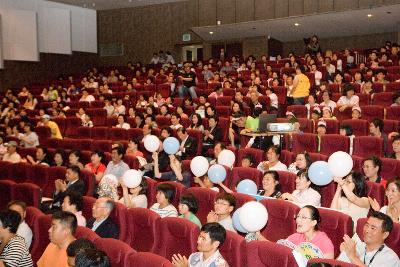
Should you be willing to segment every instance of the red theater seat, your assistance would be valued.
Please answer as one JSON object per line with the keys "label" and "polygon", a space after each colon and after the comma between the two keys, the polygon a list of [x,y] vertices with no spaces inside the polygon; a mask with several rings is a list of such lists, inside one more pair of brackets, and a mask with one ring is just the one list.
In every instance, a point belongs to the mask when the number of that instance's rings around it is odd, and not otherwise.
{"label": "red theater seat", "polygon": [[13,186],[17,184],[14,181],[10,180],[0,180],[0,196],[1,194],[0,201],[0,209],[4,209],[10,201],[14,199],[13,194]]}
{"label": "red theater seat", "polygon": [[384,156],[383,155],[383,139],[378,137],[368,136],[358,136],[360,137],[355,137],[353,141],[353,155],[366,158],[374,155],[380,157]]}
{"label": "red theater seat", "polygon": [[[400,255],[400,245],[399,247],[400,241],[400,224],[398,223],[393,223],[393,228],[391,232],[385,241],[385,244],[396,252],[397,255]],[[364,225],[367,221],[367,218],[362,218],[357,221],[357,227],[356,231],[361,240],[363,240],[363,229]]]}
{"label": "red theater seat", "polygon": [[291,105],[287,107],[287,111],[294,113],[297,118],[307,118],[307,112],[308,114],[307,107],[303,105]]}
{"label": "red theater seat", "polygon": [[276,199],[265,199],[260,202],[268,209],[268,222],[266,227],[262,230],[262,234],[270,240],[275,242],[280,239],[284,239],[296,232],[296,223],[294,219],[298,212],[299,212],[300,208],[296,205],[287,201]]}
{"label": "red theater seat", "polygon": [[357,267],[358,265],[353,264],[337,260],[331,259],[325,259],[317,258],[313,258],[308,261],[309,264],[314,263],[323,263],[330,264],[330,266],[345,267]]}
{"label": "red theater seat", "polygon": [[178,218],[167,217],[161,219],[160,223],[158,241],[153,248],[152,252],[171,260],[172,255],[179,253],[187,257],[193,252],[197,251],[197,241],[200,231],[199,227],[195,224],[186,219]]}
{"label": "red theater seat", "polygon": [[219,248],[220,252],[224,258],[228,263],[230,267],[239,267],[246,266],[246,256],[245,258],[246,243],[243,237],[236,233],[231,231],[226,231],[226,239],[222,246]]}
{"label": "red theater seat", "polygon": [[206,188],[195,187],[191,187],[186,190],[185,193],[191,193],[195,196],[198,201],[198,207],[199,207],[198,211],[196,215],[200,220],[202,224],[206,223],[207,221],[207,216],[210,211],[214,209],[214,204],[216,196],[218,193],[216,191]]}
{"label": "red theater seat", "polygon": [[13,181],[20,183],[25,182],[27,179],[27,175],[26,177],[27,168],[31,165],[27,163],[19,162],[21,163],[15,163],[11,165],[10,172],[9,174]]}
{"label": "red theater seat", "polygon": [[295,186],[296,174],[286,171],[278,171],[281,188],[281,192],[283,193],[288,192],[292,193],[295,189]]}
{"label": "red theater seat", "polygon": [[93,242],[97,239],[101,238],[95,233],[95,232],[90,229],[86,227],[78,226],[75,233],[74,237],[78,239],[82,238],[87,239]]}
{"label": "red theater seat", "polygon": [[381,158],[382,163],[382,167],[381,174],[383,178],[387,180],[391,180],[395,177],[399,175],[400,171],[400,161],[395,159],[389,158]]}
{"label": "red theater seat", "polygon": [[112,267],[126,267],[130,265],[129,260],[132,255],[136,253],[130,246],[123,242],[122,241],[110,238],[99,238],[94,241],[95,244],[98,249],[104,251],[109,258]]}
{"label": "red theater seat", "polygon": [[51,225],[51,215],[40,215],[37,220],[37,222],[32,229],[33,235],[33,241],[30,250],[33,262],[37,262],[43,253],[48,244],[50,243],[48,230],[50,229]]}
{"label": "red theater seat", "polygon": [[344,120],[339,124],[343,125],[347,125],[351,126],[354,135],[357,136],[366,136],[368,133],[368,121],[363,119],[358,119],[352,120],[354,119],[347,119],[349,120]]}
{"label": "red theater seat", "polygon": [[400,106],[389,106],[391,107],[387,107],[386,110],[387,112],[386,119],[397,120],[399,120],[400,116]]}
{"label": "red theater seat", "polygon": [[238,150],[238,157],[236,165],[237,167],[241,167],[241,163],[243,158],[248,155],[252,155],[251,156],[253,159],[253,163],[252,167],[255,168],[259,165],[258,164],[264,160],[265,153],[263,150],[254,148],[242,148]]}
{"label": "red theater seat", "polygon": [[255,182],[258,188],[261,186],[262,174],[259,170],[255,168],[245,167],[234,167],[232,170],[232,177],[230,185],[231,188],[236,188],[237,184],[241,181],[245,179],[249,179]]}
{"label": "red theater seat", "polygon": [[291,267],[298,266],[292,254],[292,250],[282,245],[277,244],[273,242],[267,241],[253,241],[246,244],[246,248],[247,264],[248,267]]}
{"label": "red theater seat", "polygon": [[156,213],[148,209],[142,208],[132,208],[127,210],[126,216],[127,220],[128,234],[129,238],[127,243],[133,248],[138,251],[150,251],[154,245],[158,235],[157,231],[159,226],[160,216]]}
{"label": "red theater seat", "polygon": [[320,230],[326,233],[331,240],[334,246],[335,252],[335,257],[339,256],[340,252],[340,245],[343,241],[343,236],[346,234],[352,237],[353,229],[353,222],[350,216],[339,211],[331,210],[329,209],[319,208],[321,218],[321,222],[319,226]]}
{"label": "red theater seat", "polygon": [[93,127],[91,132],[92,136],[93,139],[102,140],[106,140],[108,139],[108,135],[109,129],[108,127]]}
{"label": "red theater seat", "polygon": [[129,267],[143,266],[150,267],[174,267],[174,265],[167,259],[158,255],[154,254],[150,252],[138,252],[129,256]]}
{"label": "red theater seat", "polygon": [[362,114],[362,118],[366,120],[370,121],[376,118],[382,119],[383,121],[384,117],[384,110],[383,106],[371,105],[367,106],[361,106]]}
{"label": "red theater seat", "polygon": [[11,178],[11,174],[10,170],[11,170],[12,163],[5,161],[1,161],[0,159],[0,180],[5,179]]}
{"label": "red theater seat", "polygon": [[320,153],[328,156],[337,151],[343,151],[348,153],[349,151],[350,145],[350,141],[349,137],[340,135],[338,134],[327,134],[321,136],[321,140]]}
{"label": "red theater seat", "polygon": [[377,200],[381,207],[384,205],[385,197],[385,189],[383,185],[373,182],[367,181],[368,195],[368,196]]}
{"label": "red theater seat", "polygon": [[48,182],[46,186],[42,189],[43,191],[43,196],[46,197],[52,197],[53,194],[55,190],[55,180],[60,179],[64,180],[65,178],[66,171],[66,167],[60,167],[56,166],[58,167],[51,167],[47,169],[48,175]]}
{"label": "red theater seat", "polygon": [[317,150],[317,138],[316,134],[306,133],[302,133],[304,134],[293,134],[292,139],[292,152],[296,154],[300,152],[305,152],[303,151],[312,152],[316,152]]}
{"label": "red theater seat", "polygon": [[336,183],[332,182],[327,185],[319,187],[319,192],[321,196],[321,206],[323,207],[327,207],[329,208],[332,202],[334,195],[336,191]]}
{"label": "red theater seat", "polygon": [[45,165],[39,164],[35,165],[31,165],[27,166],[27,170],[26,174],[27,176],[27,180],[25,181],[35,184],[41,188],[43,189],[47,187],[49,182],[48,179],[48,171],[49,167]]}
{"label": "red theater seat", "polygon": [[13,187],[13,195],[14,199],[16,199],[24,201],[28,206],[39,207],[41,202],[42,192],[40,187],[34,184],[30,183],[18,183],[20,184],[15,184]]}

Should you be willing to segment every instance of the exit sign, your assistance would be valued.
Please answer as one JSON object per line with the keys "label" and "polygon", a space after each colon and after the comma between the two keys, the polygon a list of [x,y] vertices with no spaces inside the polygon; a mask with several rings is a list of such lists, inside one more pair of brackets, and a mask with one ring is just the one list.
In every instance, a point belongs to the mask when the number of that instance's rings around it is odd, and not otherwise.
{"label": "exit sign", "polygon": [[189,34],[183,34],[182,39],[182,40],[186,42],[191,40],[191,35]]}

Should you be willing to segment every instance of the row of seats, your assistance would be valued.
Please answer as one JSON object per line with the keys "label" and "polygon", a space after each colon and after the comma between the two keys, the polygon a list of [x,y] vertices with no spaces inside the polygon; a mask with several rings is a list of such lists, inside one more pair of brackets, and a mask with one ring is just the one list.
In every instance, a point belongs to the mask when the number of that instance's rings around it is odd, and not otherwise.
{"label": "row of seats", "polygon": [[[76,238],[86,238],[95,242],[99,249],[104,250],[116,267],[133,266],[128,259],[130,254],[134,254],[138,252],[149,252],[159,255],[157,259],[148,253],[149,263],[144,266],[154,266],[153,261],[158,263],[163,259],[171,259],[172,255],[178,253],[187,256],[196,251],[196,243],[199,232],[199,228],[189,221],[179,218],[161,218],[155,213],[147,209],[138,208],[126,209],[117,203],[117,207],[111,216],[122,229],[127,228],[125,232],[121,231],[125,236],[120,236],[120,240],[104,239],[100,241],[96,234],[86,228],[78,227]],[[235,267],[250,266],[265,266],[269,267],[276,266],[296,266],[291,250],[274,242],[295,232],[295,222],[293,218],[300,208],[295,205],[278,200],[267,200],[260,201],[268,208],[269,218],[266,228],[262,230],[263,235],[267,236],[270,241],[254,241],[247,244],[241,235],[228,231],[226,241],[220,249],[221,253],[231,266]],[[322,219],[320,230],[325,231],[334,243],[336,256],[340,253],[339,248],[344,234],[353,235],[353,225],[350,217],[339,212],[327,209],[320,209]],[[42,214],[37,208],[28,207],[26,221],[33,231],[34,235],[31,252],[35,261],[39,258],[49,241],[47,233],[51,222],[51,216]],[[400,224],[395,224],[392,232],[385,243],[398,253],[400,252],[398,244],[400,240]],[[84,197],[84,203],[85,209],[83,214],[90,217],[91,213],[87,214],[95,200],[89,197]],[[367,219],[359,219],[357,226],[357,232],[362,239],[362,228]],[[205,189],[191,190],[198,198]]]}

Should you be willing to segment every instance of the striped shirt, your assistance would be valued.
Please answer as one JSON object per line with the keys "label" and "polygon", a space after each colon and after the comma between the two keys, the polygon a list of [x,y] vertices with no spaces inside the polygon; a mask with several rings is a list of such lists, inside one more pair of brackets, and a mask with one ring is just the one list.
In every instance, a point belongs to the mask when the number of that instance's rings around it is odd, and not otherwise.
{"label": "striped shirt", "polygon": [[178,215],[177,209],[171,204],[163,208],[159,208],[159,203],[156,203],[149,209],[157,213],[161,218],[168,217],[177,217]]}
{"label": "striped shirt", "polygon": [[1,254],[0,255],[0,260],[4,262],[5,266],[10,267],[33,267],[33,262],[26,246],[24,238],[21,237],[17,235],[12,238],[9,241],[5,246]]}

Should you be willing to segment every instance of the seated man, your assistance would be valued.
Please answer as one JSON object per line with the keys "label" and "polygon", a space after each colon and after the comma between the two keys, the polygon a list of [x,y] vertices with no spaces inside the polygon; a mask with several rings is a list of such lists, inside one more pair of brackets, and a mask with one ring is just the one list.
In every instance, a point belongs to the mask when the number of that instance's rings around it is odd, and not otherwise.
{"label": "seated man", "polygon": [[21,157],[17,152],[17,144],[15,141],[11,141],[4,145],[7,147],[7,153],[4,154],[2,160],[5,161],[13,163],[17,163],[21,162]]}
{"label": "seated man", "polygon": [[54,213],[52,219],[51,226],[49,230],[49,236],[50,242],[46,248],[44,252],[38,261],[37,264],[38,267],[63,267],[68,266],[67,254],[66,251],[69,244],[75,240],[74,236],[77,226],[77,221],[75,215],[69,212],[57,211],[59,212]]}
{"label": "seated man", "polygon": [[121,146],[112,146],[111,159],[113,159],[109,162],[103,175],[112,174],[118,178],[118,179],[122,177],[125,172],[130,169],[129,167],[122,159],[124,155],[124,148]]}
{"label": "seated man", "polygon": [[236,204],[236,200],[234,196],[232,194],[226,193],[219,193],[216,198],[214,205],[214,210],[209,212],[207,216],[207,221],[208,223],[213,222],[217,222],[223,226],[226,230],[230,230],[231,231],[236,232],[235,228],[233,227],[233,223],[231,215],[230,215],[234,209]]}
{"label": "seated man", "polygon": [[75,192],[81,195],[85,195],[85,182],[79,178],[80,174],[80,170],[78,166],[73,165],[69,167],[68,166],[66,173],[66,180],[57,179],[55,182],[55,190],[53,199],[52,208],[60,208],[64,198],[67,193],[71,192]]}
{"label": "seated man", "polygon": [[119,230],[118,226],[114,223],[110,217],[110,215],[114,208],[114,203],[111,199],[107,198],[100,198],[96,200],[96,201],[92,209],[92,216],[94,217],[87,222],[87,227],[93,230],[98,235],[103,238],[110,238],[119,239]]}
{"label": "seated man", "polygon": [[87,239],[81,238],[82,239],[77,239],[71,242],[67,248],[66,253],[67,251],[68,262],[68,266],[71,267],[75,267],[75,259],[76,255],[82,251],[89,249],[96,249],[96,248],[95,244],[91,241]]}
{"label": "seated man", "polygon": [[193,137],[189,136],[189,135],[185,129],[186,128],[180,127],[177,131],[177,135],[181,142],[179,150],[176,154],[182,158],[180,159],[186,159],[191,156],[196,156],[198,144],[197,145],[197,140]]}
{"label": "seated man", "polygon": [[223,244],[226,238],[226,230],[218,223],[206,223],[201,229],[197,242],[197,248],[198,252],[192,253],[187,260],[187,258],[179,254],[174,254],[172,257],[172,264],[178,267],[192,267],[209,266],[228,267],[228,264],[219,251],[219,249]]}
{"label": "seated man", "polygon": [[209,124],[209,128],[204,131],[203,142],[203,154],[205,154],[209,148],[215,147],[213,145],[222,140],[223,134],[222,135],[222,130],[218,125],[218,118],[216,117],[210,117],[208,120]]}
{"label": "seated man", "polygon": [[390,248],[384,244],[385,240],[389,235],[393,227],[393,221],[389,216],[380,212],[372,212],[364,226],[363,229],[364,240],[362,242],[356,233],[352,238],[346,235],[344,237],[344,242],[341,244],[340,249],[341,253],[337,260],[339,260],[351,263],[360,266],[378,267],[382,266],[389,267],[400,267],[400,260],[396,253]]}
{"label": "seated man", "polygon": [[372,157],[365,158],[363,161],[362,170],[363,168],[363,173],[366,179],[367,180],[371,182],[378,183],[386,187],[387,182],[386,180],[382,178],[381,174],[382,166],[382,162],[380,158],[375,156],[370,156]]}
{"label": "seated man", "polygon": [[16,234],[24,238],[25,239],[26,247],[29,249],[31,245],[32,239],[33,236],[32,231],[28,225],[25,221],[26,213],[26,207],[27,207],[25,202],[17,200],[15,200],[8,203],[7,207],[10,211],[11,210],[15,211],[19,213],[21,217],[21,221],[18,227]]}

